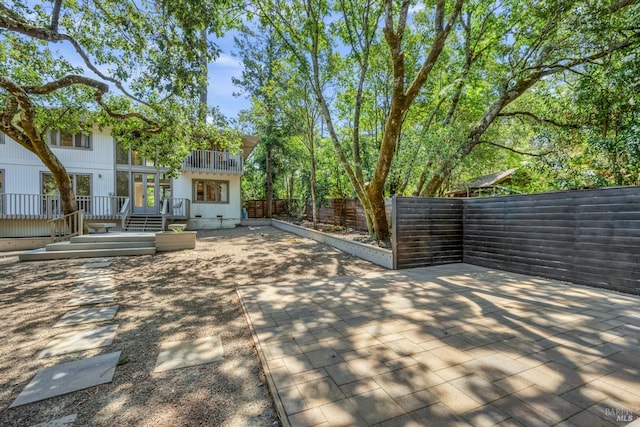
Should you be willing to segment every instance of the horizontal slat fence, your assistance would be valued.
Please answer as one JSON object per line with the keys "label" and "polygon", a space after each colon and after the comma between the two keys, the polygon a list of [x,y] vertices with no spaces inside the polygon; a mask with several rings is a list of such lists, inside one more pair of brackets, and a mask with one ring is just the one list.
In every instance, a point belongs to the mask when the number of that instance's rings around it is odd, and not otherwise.
{"label": "horizontal slat fence", "polygon": [[[354,228],[352,229],[367,231],[367,225],[364,209],[357,199],[329,199],[327,206],[320,206],[317,208],[318,222],[326,224],[337,225]],[[306,220],[313,221],[311,201],[306,204]]]}
{"label": "horizontal slat fence", "polygon": [[640,187],[626,187],[500,197],[464,199],[464,262],[526,274],[538,275],[588,285],[640,294]]}
{"label": "horizontal slat fence", "polygon": [[[247,200],[245,203],[248,218],[267,218],[267,210],[268,204],[266,200]],[[273,199],[271,204],[272,208],[272,215],[281,216],[285,216],[290,214],[292,205],[299,203],[297,200],[279,199]]]}
{"label": "horizontal slat fence", "polygon": [[432,198],[394,197],[392,204],[392,245],[394,264],[394,269],[401,269],[451,263],[462,262],[463,250],[463,200],[451,198]]}

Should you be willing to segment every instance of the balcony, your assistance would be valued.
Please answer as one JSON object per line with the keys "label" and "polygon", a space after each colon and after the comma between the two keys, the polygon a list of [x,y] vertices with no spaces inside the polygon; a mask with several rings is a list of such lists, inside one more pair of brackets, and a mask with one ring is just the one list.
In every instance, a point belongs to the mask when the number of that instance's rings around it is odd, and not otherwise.
{"label": "balcony", "polygon": [[197,150],[191,152],[183,162],[182,172],[194,172],[218,174],[223,174],[242,175],[244,167],[242,154],[234,155],[228,152],[223,152],[207,150]]}

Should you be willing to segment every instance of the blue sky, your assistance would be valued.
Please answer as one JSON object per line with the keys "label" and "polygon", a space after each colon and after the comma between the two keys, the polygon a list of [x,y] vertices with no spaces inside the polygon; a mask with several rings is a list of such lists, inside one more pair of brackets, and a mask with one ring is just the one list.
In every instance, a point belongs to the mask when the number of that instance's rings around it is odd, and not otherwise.
{"label": "blue sky", "polygon": [[234,33],[228,33],[222,38],[213,41],[223,50],[220,56],[215,62],[209,64],[209,74],[208,101],[209,106],[218,106],[223,114],[231,118],[236,118],[239,111],[250,107],[250,101],[243,96],[237,97],[232,96],[234,92],[240,92],[240,89],[233,85],[232,78],[241,76],[243,66],[240,59],[233,57],[232,53],[234,49],[233,44],[233,39]]}

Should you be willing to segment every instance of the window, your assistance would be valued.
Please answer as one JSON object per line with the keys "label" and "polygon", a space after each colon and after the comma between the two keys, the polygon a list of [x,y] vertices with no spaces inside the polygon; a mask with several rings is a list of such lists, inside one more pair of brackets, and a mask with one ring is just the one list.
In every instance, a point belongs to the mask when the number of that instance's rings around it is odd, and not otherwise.
{"label": "window", "polygon": [[[77,174],[69,174],[70,179],[71,179],[74,192],[76,196],[91,196],[91,175]],[[52,174],[48,173],[42,173],[42,194],[51,196],[60,194]]]}
{"label": "window", "polygon": [[[59,198],[59,191],[52,174],[48,173],[42,173],[43,213],[55,215],[62,213]],[[78,204],[78,208],[88,213],[92,212],[91,209],[91,175],[79,174],[69,174],[72,185]]]}
{"label": "window", "polygon": [[229,181],[200,180],[192,180],[193,188],[193,203],[229,203]]}
{"label": "window", "polygon": [[71,134],[61,131],[51,130],[48,135],[48,141],[50,145],[55,146],[70,148],[74,148],[91,149],[91,135],[84,135],[80,133]]}
{"label": "window", "polygon": [[128,165],[129,163],[129,150],[124,148],[120,143],[116,141],[116,162],[117,164],[121,164]]}
{"label": "window", "polygon": [[4,144],[5,142],[5,134],[1,132],[0,133],[0,144]]}

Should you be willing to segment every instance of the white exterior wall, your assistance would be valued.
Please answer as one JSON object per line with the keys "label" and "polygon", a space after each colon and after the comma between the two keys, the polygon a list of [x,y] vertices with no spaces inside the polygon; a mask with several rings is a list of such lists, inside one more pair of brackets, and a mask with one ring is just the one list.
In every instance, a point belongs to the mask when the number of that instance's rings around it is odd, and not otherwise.
{"label": "white exterior wall", "polygon": [[[173,180],[173,197],[178,198],[185,198],[192,200],[190,210],[190,217],[187,224],[187,229],[191,230],[204,229],[232,228],[241,223],[241,177],[238,175],[224,175],[200,173],[187,173]],[[229,203],[193,203],[193,196],[192,179],[229,181]],[[217,216],[222,214],[222,222]]]}
{"label": "white exterior wall", "polygon": [[[80,174],[91,175],[92,196],[107,196],[115,191],[115,174],[114,170],[115,158],[114,139],[107,133],[93,132],[92,137],[92,149],[64,148],[49,146],[70,174]],[[7,193],[30,194],[38,194],[42,193],[41,184],[41,173],[49,171],[36,156],[5,135],[5,143],[0,145],[0,169],[4,171],[4,186],[3,191]]]}

